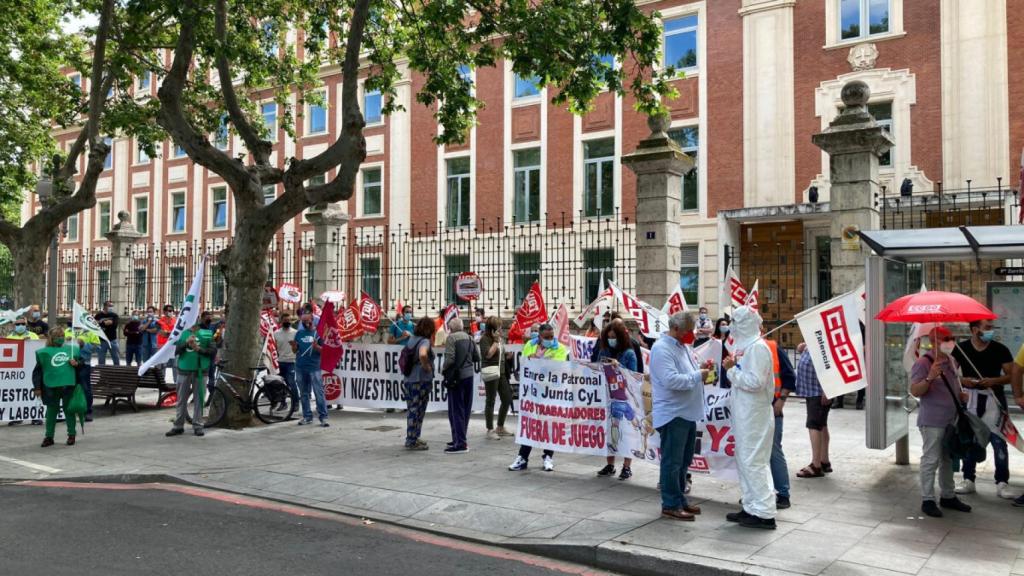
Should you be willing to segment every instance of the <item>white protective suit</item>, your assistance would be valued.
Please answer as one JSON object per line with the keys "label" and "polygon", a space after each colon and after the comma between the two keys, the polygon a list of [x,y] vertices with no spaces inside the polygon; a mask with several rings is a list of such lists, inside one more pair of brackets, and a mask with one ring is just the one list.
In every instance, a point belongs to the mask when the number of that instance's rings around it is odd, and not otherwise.
{"label": "white protective suit", "polygon": [[748,513],[764,519],[776,518],[776,504],[770,468],[775,423],[772,401],[774,395],[773,366],[770,349],[759,334],[762,320],[758,313],[747,306],[736,308],[732,317],[731,332],[735,339],[733,350],[738,364],[727,372],[732,385],[732,418],[735,441],[735,451],[744,509]]}

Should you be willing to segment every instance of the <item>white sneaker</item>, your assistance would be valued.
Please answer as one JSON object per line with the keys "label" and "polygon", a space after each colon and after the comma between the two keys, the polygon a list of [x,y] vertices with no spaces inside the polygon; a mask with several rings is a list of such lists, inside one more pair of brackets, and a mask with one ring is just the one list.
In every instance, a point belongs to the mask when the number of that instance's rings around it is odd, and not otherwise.
{"label": "white sneaker", "polygon": [[1006,482],[1001,482],[996,484],[997,490],[997,496],[1001,498],[1006,499],[1012,500],[1016,498],[1015,494],[1011,492],[1009,487]]}
{"label": "white sneaker", "polygon": [[543,470],[546,472],[550,472],[554,471],[553,457],[549,456],[543,456]]}
{"label": "white sneaker", "polygon": [[961,484],[955,488],[955,494],[972,494],[976,493],[975,482],[970,480],[964,480]]}
{"label": "white sneaker", "polygon": [[528,465],[527,460],[517,455],[513,463],[507,468],[511,471],[519,471],[526,470]]}

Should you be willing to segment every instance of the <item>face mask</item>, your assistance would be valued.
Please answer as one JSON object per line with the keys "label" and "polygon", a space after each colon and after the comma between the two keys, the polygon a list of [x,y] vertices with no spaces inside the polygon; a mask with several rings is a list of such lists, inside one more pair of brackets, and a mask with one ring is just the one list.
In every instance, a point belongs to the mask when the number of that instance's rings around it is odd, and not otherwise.
{"label": "face mask", "polygon": [[132,321],[137,321],[139,320],[139,316],[138,315],[134,315],[131,317]]}
{"label": "face mask", "polygon": [[111,313],[112,315],[115,311],[115,308],[111,307],[108,307],[107,309],[107,313]]}
{"label": "face mask", "polygon": [[58,339],[54,339],[54,344],[56,347],[60,347],[64,345],[65,339],[63,338],[56,338]]}
{"label": "face mask", "polygon": [[609,338],[608,337],[607,342],[610,348],[617,348],[618,343],[617,338]]}
{"label": "face mask", "polygon": [[41,315],[41,313],[39,312],[32,312],[32,318],[36,320],[40,319]]}
{"label": "face mask", "polygon": [[720,333],[723,334],[728,334],[730,331],[730,327],[728,326],[721,326],[720,329]]}
{"label": "face mask", "polygon": [[404,315],[403,316],[406,321],[411,321],[413,317],[413,314],[411,313],[404,313]]}
{"label": "face mask", "polygon": [[283,321],[282,326],[284,329],[290,329],[291,325],[292,325],[291,322],[284,322]]}
{"label": "face mask", "polygon": [[544,339],[543,342],[543,346],[546,348],[552,349],[556,347],[557,343],[556,340],[552,339]]}
{"label": "face mask", "polygon": [[695,341],[695,337],[692,331],[687,331],[682,338],[682,344],[691,344]]}
{"label": "face mask", "polygon": [[944,354],[949,355],[952,353],[956,346],[955,342],[942,342],[939,346],[939,350]]}
{"label": "face mask", "polygon": [[982,332],[979,337],[984,342],[991,342],[994,338],[995,334],[994,330],[988,330]]}
{"label": "face mask", "polygon": [[20,334],[24,334],[27,330],[27,326],[25,325],[16,325],[15,328],[15,333]]}
{"label": "face mask", "polygon": [[698,317],[702,320],[706,320],[708,319],[708,315],[705,313],[701,313]]}

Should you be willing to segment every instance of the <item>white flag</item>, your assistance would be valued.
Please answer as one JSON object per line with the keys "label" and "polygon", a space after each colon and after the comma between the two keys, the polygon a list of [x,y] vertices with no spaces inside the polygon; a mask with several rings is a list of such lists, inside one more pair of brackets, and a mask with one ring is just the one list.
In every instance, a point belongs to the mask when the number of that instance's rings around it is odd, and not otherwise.
{"label": "white flag", "polygon": [[167,363],[174,355],[176,345],[182,334],[196,323],[200,312],[199,306],[206,261],[205,253],[199,263],[192,283],[173,328],[166,343],[138,369],[138,375],[142,376],[153,367]]}
{"label": "white flag", "polygon": [[585,326],[587,318],[593,315],[595,325],[599,330],[603,329],[604,314],[609,308],[609,301],[613,296],[611,289],[605,289],[604,273],[602,271],[598,288],[598,296],[573,320],[579,329]]}
{"label": "white flag", "polygon": [[73,304],[73,310],[72,329],[76,332],[86,332],[96,334],[103,340],[109,342],[108,338],[93,316],[76,301]]}
{"label": "white flag", "polygon": [[721,299],[722,306],[728,306],[733,309],[743,306],[747,298],[747,292],[732,266],[729,266],[723,287],[723,293]]}
{"label": "white flag", "polygon": [[673,292],[666,301],[661,311],[663,315],[670,316],[680,312],[687,312],[689,309],[683,293],[680,286],[677,284]]}
{"label": "white flag", "polygon": [[646,337],[652,339],[660,338],[661,334],[668,330],[668,318],[661,311],[623,291],[613,282],[609,281],[609,285],[616,297],[637,322],[641,333]]}
{"label": "white flag", "polygon": [[759,312],[759,279],[756,279],[752,288],[748,293],[743,303],[743,305],[747,306],[754,310]]}
{"label": "white flag", "polygon": [[798,314],[796,318],[814,365],[817,378],[826,397],[831,398],[865,388],[867,384],[862,337],[859,322],[859,317],[862,299],[859,291],[854,290]]}

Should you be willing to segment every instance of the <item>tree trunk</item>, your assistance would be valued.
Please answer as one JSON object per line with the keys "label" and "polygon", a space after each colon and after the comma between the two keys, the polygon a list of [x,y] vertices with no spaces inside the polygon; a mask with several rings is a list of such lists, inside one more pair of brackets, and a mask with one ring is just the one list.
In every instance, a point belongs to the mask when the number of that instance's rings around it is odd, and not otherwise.
{"label": "tree trunk", "polygon": [[[37,304],[43,307],[45,298],[44,289],[46,276],[47,254],[51,240],[50,235],[32,234],[27,230],[22,230],[18,241],[8,244],[14,266],[14,301],[17,308]],[[51,317],[49,321],[52,327],[56,319]]]}
{"label": "tree trunk", "polygon": [[[267,276],[266,264],[270,240],[246,227],[237,229],[233,245],[218,255],[218,261],[223,270],[229,289],[229,310],[225,340],[225,370],[232,374],[248,377],[252,375],[254,367],[258,366],[263,343],[259,333],[259,315],[261,307],[263,289]],[[251,423],[252,412],[242,412],[237,402],[230,399],[224,425],[234,428],[243,428]],[[246,398],[249,391],[244,383],[235,387]]]}

